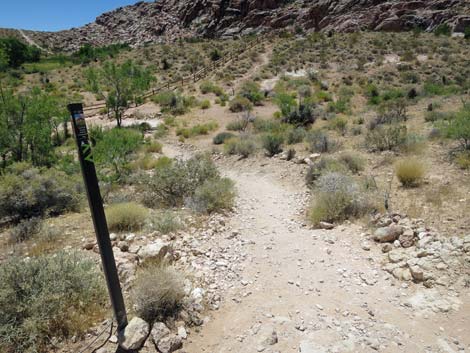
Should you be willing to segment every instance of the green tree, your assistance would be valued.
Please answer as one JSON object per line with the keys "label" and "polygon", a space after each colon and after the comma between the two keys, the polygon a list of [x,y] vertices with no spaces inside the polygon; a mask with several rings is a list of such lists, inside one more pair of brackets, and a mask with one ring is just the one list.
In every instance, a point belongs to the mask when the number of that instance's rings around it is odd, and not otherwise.
{"label": "green tree", "polygon": [[35,166],[50,165],[53,159],[53,150],[52,139],[53,121],[59,117],[64,120],[64,113],[63,105],[58,97],[44,92],[37,88],[33,88],[30,92],[19,94],[14,94],[12,90],[4,89],[0,83],[0,154],[3,160],[3,165],[6,165],[6,159],[9,154],[14,161],[31,160]]}
{"label": "green tree", "polygon": [[144,68],[130,60],[120,65],[113,62],[105,62],[102,67],[96,70],[91,68],[87,70],[85,75],[88,83],[88,89],[93,92],[106,101],[108,110],[111,110],[119,128],[121,127],[122,119],[122,114],[125,108],[128,107],[129,101],[137,102],[139,95],[150,88],[150,84],[154,79],[149,70]]}
{"label": "green tree", "polygon": [[4,48],[0,47],[0,72],[4,71],[8,68],[9,64],[9,59],[7,54]]}
{"label": "green tree", "polygon": [[103,134],[103,136],[97,143],[93,151],[93,159],[99,164],[103,166],[108,166],[112,168],[116,179],[119,179],[122,175],[124,166],[129,160],[130,155],[140,146],[143,141],[143,137],[141,133],[135,130],[129,129],[111,129]]}

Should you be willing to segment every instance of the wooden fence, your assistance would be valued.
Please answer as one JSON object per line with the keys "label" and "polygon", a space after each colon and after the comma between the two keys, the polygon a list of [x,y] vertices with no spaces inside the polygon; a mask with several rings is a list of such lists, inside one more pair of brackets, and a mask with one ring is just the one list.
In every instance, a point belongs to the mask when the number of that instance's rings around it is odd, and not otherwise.
{"label": "wooden fence", "polygon": [[[219,59],[204,67],[198,71],[180,79],[164,83],[159,86],[152,89],[137,97],[139,101],[143,102],[147,99],[163,91],[173,90],[195,83],[213,73],[230,62],[239,57],[247,51],[253,48],[257,45],[268,41],[273,35],[264,35],[262,39],[258,36],[241,47],[225,55]],[[93,105],[85,106],[84,111],[88,114],[95,113],[99,110],[106,108],[107,106],[105,102],[100,102]]]}

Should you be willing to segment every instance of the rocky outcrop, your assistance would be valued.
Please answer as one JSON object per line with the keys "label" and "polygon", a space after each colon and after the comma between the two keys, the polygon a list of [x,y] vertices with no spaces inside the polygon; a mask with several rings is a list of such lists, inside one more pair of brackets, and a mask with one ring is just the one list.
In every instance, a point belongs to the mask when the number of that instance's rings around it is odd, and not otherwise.
{"label": "rocky outcrop", "polygon": [[319,0],[160,0],[156,2],[139,2],[101,15],[92,23],[82,27],[58,32],[28,32],[28,36],[41,45],[53,50],[72,51],[87,43],[100,46],[115,43],[127,43],[134,47],[153,42],[168,41],[191,36],[220,37],[287,28],[301,28],[308,31],[334,31],[349,32],[359,30],[396,31],[408,30],[417,27],[427,30],[431,30],[440,24],[447,23],[456,31],[463,31],[470,23],[470,3],[466,0]]}

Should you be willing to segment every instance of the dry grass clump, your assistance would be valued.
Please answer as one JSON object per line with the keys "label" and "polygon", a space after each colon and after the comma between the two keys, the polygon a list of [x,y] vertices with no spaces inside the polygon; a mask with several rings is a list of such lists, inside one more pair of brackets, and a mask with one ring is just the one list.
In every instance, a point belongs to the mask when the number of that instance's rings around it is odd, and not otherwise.
{"label": "dry grass clump", "polygon": [[315,225],[322,221],[331,222],[336,222],[361,217],[374,208],[372,204],[365,193],[361,191],[357,183],[349,176],[336,172],[331,172],[321,176],[316,184],[316,189],[315,197],[309,210],[309,219]]}
{"label": "dry grass clump", "polygon": [[143,206],[134,202],[126,202],[124,203],[114,204],[106,208],[106,215],[108,226],[111,231],[133,231],[138,230],[142,228],[147,218],[148,214],[148,210]]}
{"label": "dry grass clump", "polygon": [[183,274],[174,268],[165,264],[152,264],[142,269],[138,274],[134,283],[132,296],[135,309],[138,316],[149,322],[163,319],[174,314],[181,305],[185,295],[184,288],[184,278]]}
{"label": "dry grass clump", "polygon": [[162,144],[157,141],[153,141],[147,145],[145,149],[147,153],[161,153],[163,148]]}
{"label": "dry grass clump", "polygon": [[424,176],[425,172],[425,167],[422,162],[421,162],[415,158],[406,158],[398,162],[395,167],[395,173],[397,177],[401,183],[404,187],[414,187],[418,186],[421,182]]}

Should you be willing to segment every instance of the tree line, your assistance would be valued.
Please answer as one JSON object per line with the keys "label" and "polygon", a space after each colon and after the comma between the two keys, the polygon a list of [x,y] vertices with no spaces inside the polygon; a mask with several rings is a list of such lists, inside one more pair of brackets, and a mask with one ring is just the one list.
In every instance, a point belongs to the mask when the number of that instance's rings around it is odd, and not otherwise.
{"label": "tree line", "polygon": [[38,62],[41,58],[41,50],[35,46],[31,46],[27,45],[15,38],[0,38],[0,71],[4,71],[10,68],[16,68],[20,67],[23,63],[30,62]]}

